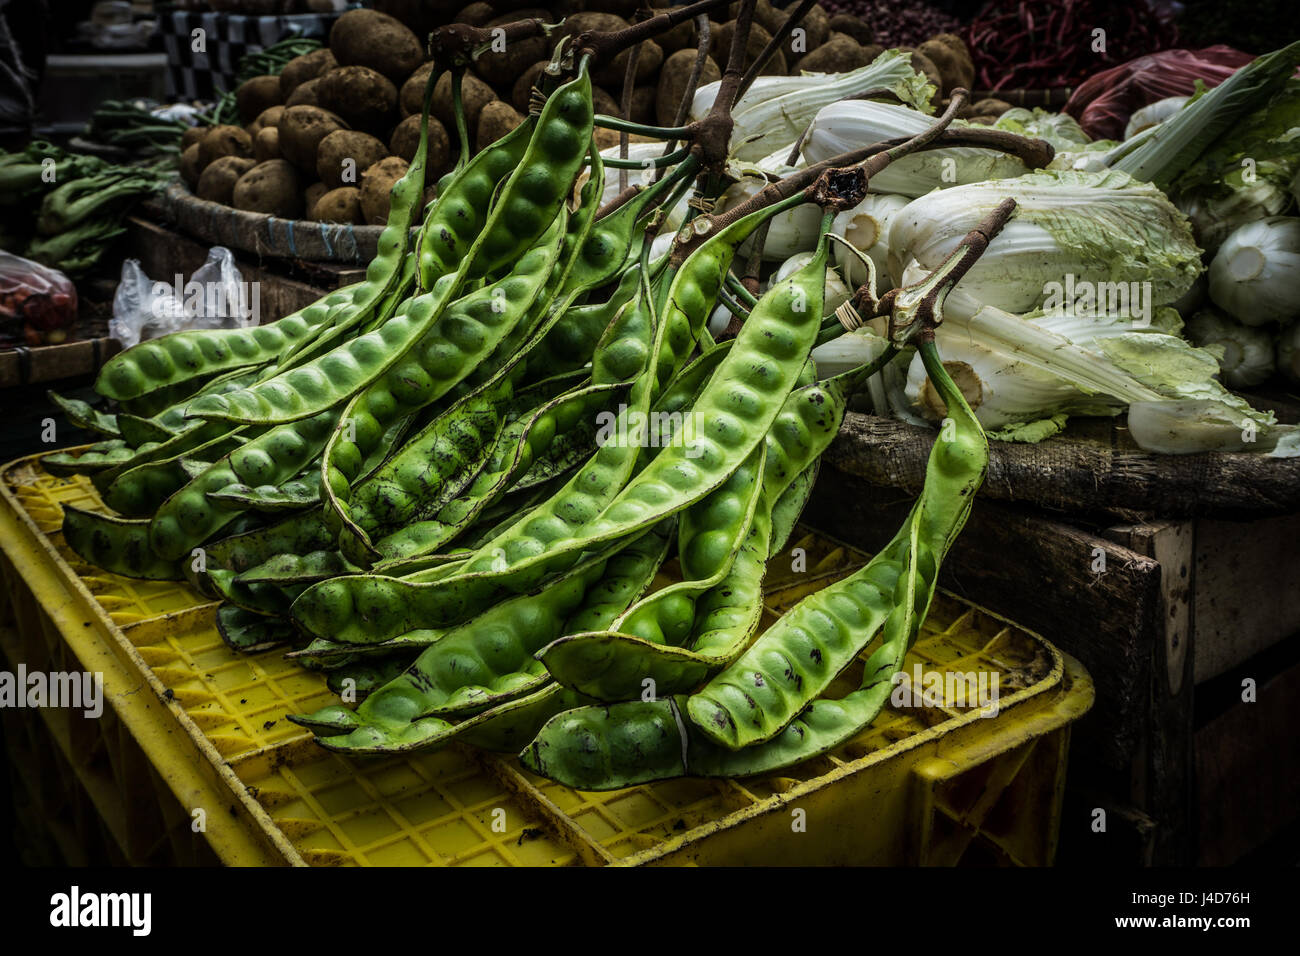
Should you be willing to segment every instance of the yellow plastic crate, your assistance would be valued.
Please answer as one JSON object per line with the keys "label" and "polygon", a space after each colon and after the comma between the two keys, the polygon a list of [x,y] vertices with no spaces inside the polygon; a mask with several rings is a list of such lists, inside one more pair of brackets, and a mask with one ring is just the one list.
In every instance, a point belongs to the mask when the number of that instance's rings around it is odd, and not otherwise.
{"label": "yellow plastic crate", "polygon": [[[386,759],[352,759],[324,751],[284,715],[311,711],[335,700],[320,674],[305,670],[274,650],[251,656],[232,653],[216,635],[213,604],[179,584],[130,580],[87,566],[66,548],[59,532],[62,505],[103,508],[88,480],[51,478],[35,456],[10,463],[0,474],[0,576],[0,650],[13,668],[104,673],[105,711],[99,719],[51,708],[4,713],[12,766],[23,767],[26,816],[54,824],[56,842],[75,860],[92,832],[103,833],[111,862],[331,865],[794,864],[1050,864],[1055,851],[1071,724],[1091,707],[1094,692],[1086,671],[1042,638],[941,591],[906,667],[998,673],[1001,711],[994,719],[941,707],[885,709],[868,729],[838,751],[777,775],[738,781],[676,780],[599,794],[574,791],[526,773],[516,760],[455,745],[437,753]],[[780,563],[771,569],[765,625],[808,592],[861,566],[868,555],[801,529],[806,562],[799,573]]]}

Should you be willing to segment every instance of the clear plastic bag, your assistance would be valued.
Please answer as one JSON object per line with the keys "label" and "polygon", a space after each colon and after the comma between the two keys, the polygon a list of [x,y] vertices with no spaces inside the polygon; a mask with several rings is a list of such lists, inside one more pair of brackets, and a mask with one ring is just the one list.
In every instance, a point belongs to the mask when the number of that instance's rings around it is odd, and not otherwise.
{"label": "clear plastic bag", "polygon": [[77,317],[78,301],[75,286],[63,272],[0,250],[0,348],[59,344],[72,338]]}
{"label": "clear plastic bag", "polygon": [[109,324],[110,335],[128,348],[141,341],[184,330],[247,327],[258,323],[258,291],[255,284],[245,283],[229,249],[218,246],[211,249],[205,262],[181,288],[173,282],[151,280],[143,271],[138,260],[129,258],[123,262],[121,279],[114,298],[113,317]]}

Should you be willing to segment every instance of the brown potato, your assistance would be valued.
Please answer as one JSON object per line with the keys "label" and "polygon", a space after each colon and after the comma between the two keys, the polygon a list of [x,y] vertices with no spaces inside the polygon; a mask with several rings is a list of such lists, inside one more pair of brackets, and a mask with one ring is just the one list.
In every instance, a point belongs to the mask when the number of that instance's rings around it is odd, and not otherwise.
{"label": "brown potato", "polygon": [[[653,40],[647,40],[642,43],[636,63],[635,83],[644,83],[653,82],[662,64],[664,57],[663,49]],[[593,71],[592,76],[593,82],[608,86],[611,90],[616,89],[621,90],[624,83],[630,51],[623,51],[606,64]]]}
{"label": "brown potato", "polygon": [[959,66],[951,50],[946,46],[928,41],[917,48],[914,57],[918,55],[924,56],[933,63],[941,80],[936,84],[938,96],[945,96],[959,84],[958,79]]}
{"label": "brown potato", "polygon": [[874,33],[870,27],[861,17],[850,14],[838,14],[830,18],[828,25],[831,32],[838,32],[849,36],[860,44],[865,46],[874,42]]}
{"label": "brown potato", "polygon": [[252,158],[252,139],[245,130],[239,127],[227,125],[211,127],[199,141],[198,170],[199,174],[214,160],[224,156],[236,156],[244,158]]}
{"label": "brown potato", "polygon": [[[655,37],[655,42],[659,44],[666,56],[685,48],[694,49],[697,42],[695,24],[693,20],[688,20],[678,24],[669,30]],[[671,5],[668,0],[651,0],[650,6],[656,13],[665,12]]]}
{"label": "brown potato", "polygon": [[[388,149],[389,153],[400,157],[408,162],[412,161],[415,154],[418,150],[421,121],[421,115],[412,114],[401,121],[394,129],[390,138]],[[430,117],[430,129],[435,122],[441,129],[441,123],[437,121],[435,117]]]}
{"label": "brown potato", "polygon": [[423,97],[428,78],[435,64],[430,60],[415,70],[403,83],[399,89],[398,99],[400,112],[403,117],[413,114],[419,114],[423,108]]}
{"label": "brown potato", "polygon": [[1007,111],[1013,108],[1011,103],[995,98],[985,98],[971,104],[969,111],[972,116],[990,116],[997,118]]}
{"label": "brown potato", "polygon": [[[421,39],[438,27],[454,22],[457,10],[464,5],[464,0],[372,0],[366,5],[396,18],[408,26]],[[338,0],[308,0],[309,4],[322,5],[328,9],[331,5],[336,9],[344,5]],[[296,0],[285,0],[286,5]]]}
{"label": "brown potato", "polygon": [[279,135],[278,128],[274,126],[269,126],[259,131],[253,143],[254,160],[258,163],[277,158],[282,158],[279,147]]}
{"label": "brown potato", "polygon": [[[776,8],[767,0],[758,0],[753,12],[753,22],[764,28],[772,36],[783,24],[788,17],[788,12]],[[740,2],[734,2],[728,7],[727,18],[734,21],[739,16]]]}
{"label": "brown potato", "polygon": [[345,12],[331,27],[329,46],[339,64],[343,66],[360,66],[367,67],[383,75],[394,84],[402,82],[425,60],[423,47],[415,33],[395,18],[374,10],[358,9]]}
{"label": "brown potato", "polygon": [[268,214],[282,218],[295,219],[302,215],[303,201],[299,175],[293,164],[280,158],[256,165],[242,176],[234,186],[232,203],[237,209]]}
{"label": "brown potato", "polygon": [[[514,84],[511,91],[510,100],[515,109],[521,113],[528,113],[532,88],[538,84],[543,71],[548,64],[550,60],[541,60],[528,67]],[[596,112],[602,112],[598,108]]]}
{"label": "brown potato", "polygon": [[390,205],[390,194],[393,186],[407,171],[409,164],[399,157],[390,156],[366,169],[362,176],[361,189],[361,204],[364,225],[382,225],[386,223]]}
{"label": "brown potato", "polygon": [[285,103],[285,107],[298,106],[321,106],[320,97],[320,91],[323,79],[318,77],[308,80],[301,84],[290,94]]}
{"label": "brown potato", "polygon": [[246,129],[254,140],[260,131],[268,126],[273,127],[277,126],[284,109],[280,104],[269,108],[258,115]]}
{"label": "brown potato", "polygon": [[[469,136],[472,142],[477,134],[480,115],[485,107],[496,100],[496,95],[490,86],[477,77],[467,72],[462,81],[462,102]],[[439,119],[448,131],[456,129],[452,102],[450,73],[445,73],[436,84],[431,113]],[[420,112],[418,107],[414,112]]]}
{"label": "brown potato", "polygon": [[336,130],[324,136],[317,148],[316,171],[321,181],[330,189],[359,184],[361,173],[390,154],[382,141],[366,133],[349,130]]}
{"label": "brown potato", "polygon": [[193,190],[197,186],[201,173],[199,166],[200,143],[194,142],[183,150],[179,164],[179,169],[182,180]]}
{"label": "brown potato", "polygon": [[633,92],[631,114],[630,118],[633,122],[645,124],[653,124],[655,115],[655,107],[657,96],[657,87],[652,85],[637,86]]}
{"label": "brown potato", "polygon": [[393,127],[398,89],[385,76],[365,66],[342,66],[320,77],[317,95],[321,105],[342,118],[354,127],[386,132]]}
{"label": "brown potato", "polygon": [[970,51],[963,39],[958,35],[951,33],[940,33],[931,38],[931,41],[941,43],[947,46],[960,56],[970,59]]}
{"label": "brown potato", "polygon": [[[598,86],[593,86],[592,93],[594,112],[598,114],[613,116],[621,116],[621,105],[610,93]],[[520,109],[521,113],[526,111]]]}
{"label": "brown potato", "polygon": [[256,164],[254,160],[233,156],[225,156],[215,160],[204,169],[198,180],[196,195],[203,199],[227,205],[231,204],[235,185],[242,175],[250,170]]}
{"label": "brown potato", "polygon": [[837,35],[805,56],[796,65],[796,72],[809,72],[832,73],[846,72],[866,65],[870,61],[864,48],[850,37],[843,35]]}
{"label": "brown potato", "polygon": [[242,121],[246,124],[252,123],[258,116],[271,107],[282,104],[283,100],[280,89],[279,76],[264,75],[251,78],[240,85],[236,91],[237,111]]}
{"label": "brown potato", "polygon": [[[522,72],[531,64],[541,59],[549,57],[554,39],[535,37],[507,43],[504,50],[484,52],[475,62],[475,69],[489,84],[502,89],[508,89]],[[494,18],[483,26],[490,27],[500,26],[519,20],[536,17],[551,23],[549,11],[536,8],[525,8]]]}
{"label": "brown potato", "polygon": [[313,218],[314,207],[317,201],[328,191],[328,187],[324,183],[316,182],[308,186],[304,191],[304,214],[306,218]]}
{"label": "brown potato", "polygon": [[190,126],[182,132],[181,145],[182,153],[191,146],[197,144],[210,128],[206,125]]}
{"label": "brown potato", "polygon": [[483,26],[498,15],[496,11],[490,4],[484,2],[475,2],[467,5],[457,12],[450,22],[468,24],[472,26]]}
{"label": "brown potato", "polygon": [[480,115],[476,139],[476,151],[481,151],[517,127],[525,117],[505,102],[497,100],[486,105]]}
{"label": "brown potato", "polygon": [[[711,55],[721,70],[726,71],[735,30],[735,21],[730,21],[719,26],[711,35]],[[746,49],[745,63],[747,67],[753,61],[771,39],[771,34],[755,22],[751,27]],[[777,50],[764,68],[760,71],[760,75],[784,75],[788,68],[783,50]],[[810,42],[809,49],[816,49]]]}
{"label": "brown potato", "polygon": [[948,44],[934,40],[928,40],[917,47],[917,52],[927,57],[934,63],[942,78],[942,94],[947,95],[954,89],[960,87],[970,90],[974,80],[974,67],[970,58]]}
{"label": "brown potato", "polygon": [[311,210],[310,218],[316,221],[323,222],[353,224],[363,224],[363,216],[361,204],[361,190],[353,185],[330,190],[322,194],[316,201]]}
{"label": "brown potato", "polygon": [[[675,122],[680,104],[684,96],[696,59],[696,50],[680,50],[669,57],[662,68],[656,93],[655,117],[659,125],[670,126]],[[698,85],[702,86],[721,79],[721,71],[712,57],[706,57]]]}
{"label": "brown potato", "polygon": [[815,50],[826,42],[830,32],[829,21],[830,17],[826,10],[819,3],[812,6],[799,25],[806,31],[806,42],[808,51]]}
{"label": "brown potato", "polygon": [[[450,168],[452,149],[448,132],[437,118],[430,116],[428,122],[426,164],[426,179],[440,176]],[[410,162],[418,149],[421,116],[414,115],[407,118],[394,129],[389,146],[389,152]]]}
{"label": "brown potato", "polygon": [[283,69],[279,77],[282,101],[287,103],[290,95],[305,82],[317,78],[337,66],[337,61],[328,47],[322,48],[294,58]]}
{"label": "brown potato", "polygon": [[320,108],[311,106],[293,106],[286,108],[278,124],[280,150],[283,156],[303,170],[315,173],[317,149],[320,143],[329,133],[349,127],[338,115]]}

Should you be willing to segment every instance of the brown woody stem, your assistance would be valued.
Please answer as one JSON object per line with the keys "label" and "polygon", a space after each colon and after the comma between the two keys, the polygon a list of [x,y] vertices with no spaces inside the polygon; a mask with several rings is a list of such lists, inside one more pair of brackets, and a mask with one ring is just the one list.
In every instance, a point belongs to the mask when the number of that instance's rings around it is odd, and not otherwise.
{"label": "brown woody stem", "polygon": [[777,50],[791,34],[793,30],[808,13],[817,0],[802,0],[799,4],[791,11],[782,25],[769,41],[742,77],[737,93],[737,100],[743,97],[763,68],[775,54]]}

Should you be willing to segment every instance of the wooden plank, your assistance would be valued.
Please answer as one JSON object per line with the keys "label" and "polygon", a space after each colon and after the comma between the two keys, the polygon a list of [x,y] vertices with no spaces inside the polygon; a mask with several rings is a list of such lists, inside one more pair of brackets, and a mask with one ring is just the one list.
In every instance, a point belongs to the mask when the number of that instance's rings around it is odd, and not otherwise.
{"label": "wooden plank", "polygon": [[1196,651],[1193,594],[1197,585],[1195,556],[1196,543],[1195,522],[1161,521],[1109,528],[1105,536],[1157,561],[1160,568],[1160,608],[1150,642],[1151,662],[1150,710],[1143,725],[1142,745],[1134,761],[1132,797],[1154,823],[1147,863],[1154,865],[1187,865],[1193,862],[1195,834],[1192,799],[1194,660]]}
{"label": "wooden plank", "polygon": [[[1178,456],[1148,454],[1135,447],[1126,430],[1108,420],[1078,419],[1063,434],[1036,445],[992,442],[989,476],[981,495],[985,499],[1024,502],[1044,509],[1076,515],[1107,515],[1127,520],[1136,516],[1246,518],[1300,512],[1300,458],[1278,459],[1247,453],[1213,453]],[[916,491],[921,487],[933,430],[875,416],[849,413],[837,439],[825,454],[827,462],[870,483]]]}
{"label": "wooden plank", "polygon": [[1230,865],[1300,817],[1300,748],[1295,745],[1295,728],[1300,722],[1300,664],[1294,664],[1269,680],[1258,680],[1255,703],[1239,703],[1200,728],[1195,735],[1195,759],[1200,840],[1198,863],[1206,866]]}
{"label": "wooden plank", "polygon": [[[1161,607],[1160,573],[1157,562],[1128,548],[1056,521],[980,497],[966,526],[944,564],[939,583],[954,592],[1034,630],[1084,663],[1096,683],[1097,705],[1074,729],[1075,752],[1113,770],[1127,772],[1139,749],[1150,705],[1152,643]],[[835,468],[823,468],[803,520],[836,538],[874,552],[890,539],[902,522],[913,500],[907,492],[870,485]],[[1105,571],[1092,570],[1104,554]]]}
{"label": "wooden plank", "polygon": [[1296,542],[1300,537],[1300,513],[1282,517],[1245,523],[1201,520],[1197,529],[1195,609],[1196,639],[1195,681],[1199,684],[1224,673],[1261,651],[1300,630],[1300,566],[1295,562]]}
{"label": "wooden plank", "polygon": [[0,351],[0,389],[27,384],[50,382],[93,374],[107,359],[122,349],[116,339],[96,338],[88,340],[36,347]]}

